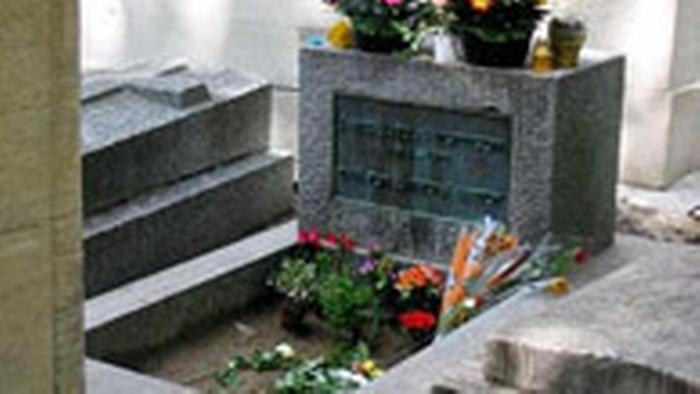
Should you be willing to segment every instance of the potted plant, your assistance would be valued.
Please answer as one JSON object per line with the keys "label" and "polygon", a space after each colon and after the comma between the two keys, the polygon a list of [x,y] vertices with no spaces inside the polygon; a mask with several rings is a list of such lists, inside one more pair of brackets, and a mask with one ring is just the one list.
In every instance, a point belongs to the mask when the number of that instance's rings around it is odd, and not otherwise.
{"label": "potted plant", "polygon": [[304,327],[303,323],[304,317],[315,299],[317,291],[318,268],[316,264],[299,258],[287,258],[282,264],[280,270],[274,279],[272,284],[276,291],[285,296],[281,318],[281,325],[285,328],[292,331],[301,331]]}
{"label": "potted plant", "polygon": [[371,52],[390,53],[405,50],[410,46],[411,37],[420,18],[421,11],[427,8],[428,4],[420,0],[324,0],[324,2],[335,7],[337,11],[346,16],[351,22],[355,46],[362,50]]}
{"label": "potted plant", "polygon": [[319,302],[324,319],[340,338],[352,343],[356,342],[362,335],[362,326],[371,316],[372,305],[375,300],[373,289],[368,283],[357,280],[347,269],[338,273],[332,274],[323,279],[319,293]]}
{"label": "potted plant", "polygon": [[464,48],[465,59],[470,63],[480,65],[506,67],[519,67],[524,65],[529,49],[531,38],[538,24],[545,12],[536,0],[448,0],[444,6],[453,16],[451,24],[451,28],[456,35],[460,37]]}

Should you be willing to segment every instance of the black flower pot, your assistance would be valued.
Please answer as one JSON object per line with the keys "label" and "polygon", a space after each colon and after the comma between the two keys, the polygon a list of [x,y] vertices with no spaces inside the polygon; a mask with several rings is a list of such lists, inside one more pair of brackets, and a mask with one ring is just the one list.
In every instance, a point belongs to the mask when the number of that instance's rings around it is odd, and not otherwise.
{"label": "black flower pot", "polygon": [[401,51],[407,49],[410,45],[399,35],[382,36],[378,35],[367,35],[358,31],[354,31],[353,35],[355,46],[362,51],[380,53],[389,53]]}
{"label": "black flower pot", "polygon": [[530,36],[524,39],[499,43],[485,41],[473,34],[466,33],[461,36],[464,49],[465,58],[468,63],[479,65],[497,67],[523,67],[525,63],[528,53],[530,44]]}
{"label": "black flower pot", "polygon": [[304,319],[309,309],[306,304],[294,301],[289,299],[285,299],[282,309],[280,319],[281,326],[286,330],[298,333],[303,333],[305,329]]}

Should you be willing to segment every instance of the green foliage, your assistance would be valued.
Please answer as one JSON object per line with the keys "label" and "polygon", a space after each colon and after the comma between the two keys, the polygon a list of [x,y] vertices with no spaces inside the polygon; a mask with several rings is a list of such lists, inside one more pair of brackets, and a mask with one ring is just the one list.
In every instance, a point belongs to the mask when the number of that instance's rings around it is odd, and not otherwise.
{"label": "green foliage", "polygon": [[234,389],[244,382],[240,376],[240,371],[247,371],[264,372],[286,370],[294,367],[303,363],[303,361],[295,356],[290,346],[285,344],[282,344],[271,350],[262,351],[257,350],[250,356],[234,355],[229,361],[225,369],[216,373],[214,377],[219,385],[225,388]]}
{"label": "green foliage", "polygon": [[273,284],[274,288],[280,293],[295,301],[305,303],[313,302],[317,293],[317,285],[319,273],[319,265],[305,261],[306,260],[289,258],[283,261],[280,271],[274,279]]}
{"label": "green foliage", "polygon": [[241,371],[252,371],[259,372],[282,371],[283,375],[275,381],[274,392],[280,394],[332,394],[358,388],[360,382],[366,382],[362,376],[352,372],[352,365],[357,362],[368,360],[370,356],[367,346],[363,344],[335,349],[329,358],[317,358],[309,360],[305,360],[294,355],[294,351],[285,343],[272,350],[262,351],[256,351],[249,357],[237,355],[231,358],[226,369],[216,374],[216,379],[220,386],[228,390],[233,391],[242,384]]}
{"label": "green foliage", "polygon": [[536,6],[534,0],[492,0],[495,2],[487,12],[481,12],[474,10],[468,1],[450,1],[449,9],[454,15],[451,26],[454,31],[459,34],[473,34],[485,42],[500,43],[522,40],[530,37],[540,19],[544,16],[544,12]]}
{"label": "green foliage", "polygon": [[356,280],[347,269],[339,273],[330,275],[324,278],[320,291],[319,297],[319,301],[323,315],[330,326],[339,333],[344,334],[353,333],[370,314],[370,309],[374,299],[374,294],[370,285],[364,282]]}
{"label": "green foliage", "polygon": [[362,342],[349,345],[341,343],[331,350],[331,351],[327,357],[327,363],[333,367],[342,368],[348,368],[357,362],[371,359],[371,353],[369,348],[366,343]]}
{"label": "green foliage", "polygon": [[420,19],[421,13],[428,9],[428,3],[418,0],[405,0],[402,4],[396,5],[387,5],[381,0],[339,0],[336,5],[339,12],[343,13],[349,17],[355,30],[365,35],[372,37],[384,38],[397,36],[404,37],[412,31],[413,31]]}
{"label": "green foliage", "polygon": [[359,384],[348,377],[351,375],[344,370],[337,370],[329,367],[322,358],[306,361],[290,369],[279,379],[275,383],[275,392],[279,394],[306,394],[310,393],[319,394],[333,394],[359,388]]}

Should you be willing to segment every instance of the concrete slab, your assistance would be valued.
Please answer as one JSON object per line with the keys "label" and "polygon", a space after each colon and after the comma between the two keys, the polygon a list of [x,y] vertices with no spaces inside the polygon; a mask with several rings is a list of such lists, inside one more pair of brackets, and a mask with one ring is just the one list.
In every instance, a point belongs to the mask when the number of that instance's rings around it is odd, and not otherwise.
{"label": "concrete slab", "polygon": [[264,152],[269,144],[270,113],[272,104],[272,91],[269,85],[228,71],[209,74],[195,74],[180,67],[164,74],[147,78],[116,74],[101,75],[87,78],[83,85],[81,110],[84,210],[89,215],[161,186],[252,153]]}
{"label": "concrete slab", "polygon": [[150,394],[199,394],[197,390],[180,386],[175,384],[140,374],[131,371],[98,361],[87,359],[85,363],[86,389],[86,394],[123,394],[127,393]]}
{"label": "concrete slab", "polygon": [[[531,315],[549,310],[566,301],[571,296],[559,298],[545,294],[518,295],[470,322],[444,339],[391,369],[387,375],[362,391],[364,393],[400,394],[405,393],[419,394],[432,392],[433,386],[440,385],[453,389],[456,393],[489,393],[508,392],[506,388],[497,387],[485,381],[483,375],[483,361],[486,354],[485,345],[492,335],[502,329],[518,326],[520,321]],[[589,261],[585,266],[575,268],[571,276],[573,294],[587,288],[590,284],[628,264],[636,264],[638,259],[657,250],[660,255],[669,256],[673,254],[673,248],[665,244],[660,244],[637,237],[618,236],[615,246]]]}
{"label": "concrete slab", "polygon": [[87,338],[87,352],[92,357],[103,358],[159,345],[174,338],[186,328],[251,304],[255,300],[270,294],[265,282],[278,260],[278,255],[296,243],[297,222],[293,220],[259,233],[227,246],[88,300],[85,306],[85,327]]}
{"label": "concrete slab", "polygon": [[521,390],[554,393],[637,393],[700,393],[700,279],[700,248],[687,246],[668,247],[658,243],[656,247],[639,249],[632,257],[635,262],[563,300],[560,304],[519,320],[517,324],[498,332],[488,344],[484,373],[489,380]]}
{"label": "concrete slab", "polygon": [[665,190],[654,190],[622,184],[618,186],[618,199],[627,199],[638,204],[655,207],[662,211],[673,212],[681,214],[686,214],[691,208],[700,204],[700,171],[699,171],[686,176]]}
{"label": "concrete slab", "polygon": [[227,244],[255,231],[259,230],[292,213],[294,204],[293,187],[293,164],[291,156],[284,154],[266,154],[252,156],[187,179],[139,197],[105,212],[88,218],[85,224],[85,271],[87,296],[92,296]]}

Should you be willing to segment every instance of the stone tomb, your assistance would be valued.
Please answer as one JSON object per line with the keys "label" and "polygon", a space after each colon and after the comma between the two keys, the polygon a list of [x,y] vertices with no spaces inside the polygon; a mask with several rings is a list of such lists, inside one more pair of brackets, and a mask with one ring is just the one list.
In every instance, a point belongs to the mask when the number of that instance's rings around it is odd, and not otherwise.
{"label": "stone tomb", "polygon": [[349,51],[310,49],[301,52],[300,149],[301,227],[350,233],[366,244],[376,243],[396,253],[416,258],[448,260],[459,228],[489,215],[505,222],[526,239],[534,239],[546,233],[584,238],[586,246],[596,252],[613,243],[618,155],[624,80],[624,58],[588,53],[579,69],[537,75],[529,70],[485,68],[466,65],[437,65],[431,62]]}
{"label": "stone tomb", "polygon": [[82,148],[85,227],[84,241],[86,290],[88,296],[97,295],[233,242],[275,223],[293,213],[293,162],[290,155],[269,151],[271,88],[269,84],[228,71],[212,73],[195,73],[181,66],[156,75],[137,77],[117,74],[97,75],[84,80],[82,95]]}

